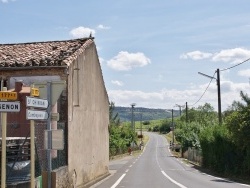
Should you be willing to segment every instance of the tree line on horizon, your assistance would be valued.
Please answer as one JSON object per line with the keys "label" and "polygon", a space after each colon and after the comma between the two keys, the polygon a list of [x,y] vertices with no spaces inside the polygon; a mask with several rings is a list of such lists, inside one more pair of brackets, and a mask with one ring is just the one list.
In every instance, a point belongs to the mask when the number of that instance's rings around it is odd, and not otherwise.
{"label": "tree line on horizon", "polygon": [[[171,114],[164,109],[145,108],[141,107],[135,107],[134,110],[134,120],[137,121],[148,121],[153,120],[170,118],[171,116]],[[131,121],[132,117],[132,112],[131,107],[128,107],[114,106],[113,113],[116,114],[118,113],[121,122],[127,122]],[[180,116],[179,115],[179,110],[173,110],[174,112],[174,117]],[[167,110],[170,111],[172,110]]]}

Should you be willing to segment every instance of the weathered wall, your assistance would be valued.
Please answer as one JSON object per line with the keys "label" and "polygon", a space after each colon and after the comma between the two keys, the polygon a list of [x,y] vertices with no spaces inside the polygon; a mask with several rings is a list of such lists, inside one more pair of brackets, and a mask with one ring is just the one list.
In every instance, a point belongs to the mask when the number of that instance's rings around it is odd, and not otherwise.
{"label": "weathered wall", "polygon": [[68,127],[68,168],[70,172],[75,170],[77,174],[77,186],[83,185],[103,175],[108,173],[109,151],[109,137],[108,133],[109,115],[109,102],[102,75],[101,67],[99,62],[95,44],[93,42],[75,61],[73,65],[69,67],[68,86],[68,118],[69,122]]}

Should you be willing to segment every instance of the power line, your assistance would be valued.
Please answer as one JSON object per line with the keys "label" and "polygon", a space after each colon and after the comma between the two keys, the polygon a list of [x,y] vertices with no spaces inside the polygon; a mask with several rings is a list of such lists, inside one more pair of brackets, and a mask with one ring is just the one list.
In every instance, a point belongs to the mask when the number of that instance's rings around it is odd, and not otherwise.
{"label": "power line", "polygon": [[244,61],[235,65],[228,68],[226,68],[219,71],[225,71],[231,69],[244,63],[250,60],[250,58],[249,58]]}
{"label": "power line", "polygon": [[[217,79],[215,78],[214,77],[214,76],[216,72],[215,70],[215,72],[208,85],[205,90],[201,96],[194,104],[193,104],[189,106],[194,106],[195,105],[200,101],[207,91],[213,79]],[[225,71],[231,69],[244,63],[250,60],[250,58],[247,59],[242,62],[235,65],[221,70],[217,69],[217,71]],[[210,76],[209,77],[210,79]]]}
{"label": "power line", "polygon": [[[216,70],[208,85],[204,92],[198,100],[192,105],[189,106],[193,106],[199,102],[202,98],[206,92],[212,81],[212,79],[213,79],[216,72]],[[244,61],[237,64],[233,66],[220,70],[221,71],[225,71],[231,69],[244,63],[250,60],[250,58],[249,58],[245,60]]]}
{"label": "power line", "polygon": [[194,106],[195,105],[200,101],[207,91],[207,90],[209,87],[211,83],[214,78],[215,73],[216,75],[216,70],[210,81],[208,85],[205,90],[201,96],[194,104],[193,104],[189,106]]}

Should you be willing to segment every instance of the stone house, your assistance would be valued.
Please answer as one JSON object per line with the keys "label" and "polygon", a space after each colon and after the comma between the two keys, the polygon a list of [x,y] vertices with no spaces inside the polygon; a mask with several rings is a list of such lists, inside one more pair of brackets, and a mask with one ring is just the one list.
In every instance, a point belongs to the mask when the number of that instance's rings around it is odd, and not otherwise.
{"label": "stone house", "polygon": [[[80,39],[60,41],[37,42],[13,44],[0,44],[0,85],[6,87],[10,90],[14,91],[16,82],[22,82],[23,86],[28,87],[34,82],[51,81],[66,81],[66,88],[58,99],[56,108],[60,116],[59,124],[63,123],[65,132],[65,143],[64,152],[67,160],[60,166],[52,169],[56,172],[57,187],[60,187],[60,182],[70,182],[65,179],[72,179],[77,187],[83,187],[100,178],[104,177],[109,174],[108,170],[109,154],[109,135],[108,131],[109,119],[109,102],[98,57],[94,38],[90,37]],[[19,120],[23,122],[15,122],[21,126],[15,127],[27,127],[27,122]],[[16,120],[18,115],[11,114],[7,121],[11,123],[11,117],[15,116]],[[43,132],[36,133],[37,138],[42,139],[39,135]],[[36,129],[40,129],[40,125],[36,125]],[[26,107],[21,105],[21,109]]]}

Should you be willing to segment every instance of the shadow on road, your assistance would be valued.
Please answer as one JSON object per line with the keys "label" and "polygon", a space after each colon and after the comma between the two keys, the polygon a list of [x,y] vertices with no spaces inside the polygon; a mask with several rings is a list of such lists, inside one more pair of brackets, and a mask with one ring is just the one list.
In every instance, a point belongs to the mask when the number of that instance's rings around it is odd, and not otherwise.
{"label": "shadow on road", "polygon": [[[216,182],[233,183],[235,182],[240,183],[246,184],[250,185],[250,183],[249,179],[241,179],[237,177],[229,177],[225,175],[224,176],[221,174],[217,173],[213,171],[202,167],[198,165],[191,162],[189,163],[193,165],[192,169],[193,168],[201,172],[202,173],[203,173],[217,177],[219,178],[217,179],[210,180]],[[224,179],[219,179],[222,178]]]}

